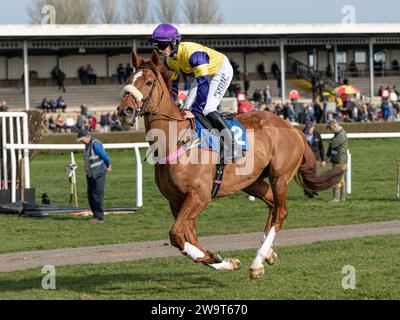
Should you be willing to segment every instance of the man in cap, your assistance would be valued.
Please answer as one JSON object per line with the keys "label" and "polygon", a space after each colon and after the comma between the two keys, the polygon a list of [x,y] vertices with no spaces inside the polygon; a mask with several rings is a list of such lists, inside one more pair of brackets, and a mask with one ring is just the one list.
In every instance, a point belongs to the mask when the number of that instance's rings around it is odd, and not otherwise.
{"label": "man in cap", "polygon": [[93,214],[94,218],[89,220],[90,222],[97,223],[104,223],[104,216],[103,203],[106,175],[107,171],[112,171],[111,161],[103,147],[101,142],[93,136],[91,134],[87,129],[83,129],[78,132],[77,139],[80,142],[85,144],[84,159],[87,182],[87,191],[89,204]]}
{"label": "man in cap", "polygon": [[[328,123],[327,127],[334,135],[329,145],[327,153],[327,157],[333,165],[333,168],[339,167],[344,171],[346,170],[347,164],[348,139],[346,131],[344,130],[336,120],[332,120]],[[334,187],[333,194],[333,198],[332,202],[336,202],[345,201],[346,195],[345,183],[344,174],[343,174],[340,182]]]}

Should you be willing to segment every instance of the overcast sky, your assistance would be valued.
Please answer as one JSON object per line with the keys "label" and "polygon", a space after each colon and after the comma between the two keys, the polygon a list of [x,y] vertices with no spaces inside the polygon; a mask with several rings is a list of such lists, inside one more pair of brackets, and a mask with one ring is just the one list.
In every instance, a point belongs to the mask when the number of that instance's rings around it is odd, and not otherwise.
{"label": "overcast sky", "polygon": [[[229,23],[340,23],[345,15],[342,12],[342,8],[349,5],[355,7],[355,12],[356,22],[363,23],[373,22],[390,23],[400,22],[400,0],[394,0],[376,1],[368,0],[259,0],[219,0],[224,22]],[[32,0],[13,0],[2,6],[0,13],[0,24],[25,24],[30,21],[26,13],[26,8]]]}

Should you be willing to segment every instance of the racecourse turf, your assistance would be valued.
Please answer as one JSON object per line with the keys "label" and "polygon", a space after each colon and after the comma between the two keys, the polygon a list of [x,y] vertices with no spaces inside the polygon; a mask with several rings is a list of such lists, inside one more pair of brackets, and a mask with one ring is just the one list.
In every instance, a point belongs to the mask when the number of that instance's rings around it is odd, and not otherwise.
{"label": "racecourse turf", "polygon": [[[255,254],[255,250],[222,253],[224,257],[239,256],[243,265],[242,270],[220,272],[212,270],[200,264],[196,264],[183,257],[168,258],[109,264],[56,267],[56,290],[42,290],[42,280],[44,276],[41,269],[36,269],[0,274],[0,299],[135,299],[139,300],[144,299],[154,300],[163,299],[232,299],[258,299],[262,300],[277,299],[400,299],[400,266],[398,262],[398,251],[399,235],[371,237],[337,241],[326,241],[307,245],[277,248],[279,259],[278,263],[272,267],[266,266],[266,276],[255,281],[250,280],[248,269]],[[348,277],[354,275],[354,282]]]}
{"label": "racecourse turf", "polygon": [[[173,219],[167,202],[159,192],[154,182],[153,167],[147,163],[144,167],[144,207],[134,214],[107,216],[105,225],[93,225],[80,218],[69,216],[56,216],[40,218],[26,218],[0,215],[0,253],[123,243],[135,241],[164,239],[168,238],[168,233],[173,223]],[[373,139],[371,140],[350,140],[350,148],[353,158],[353,184],[352,193],[345,203],[329,204],[332,194],[330,190],[321,193],[321,198],[314,200],[304,200],[302,191],[295,182],[291,183],[288,198],[289,215],[283,228],[311,227],[339,225],[398,219],[400,212],[400,202],[395,198],[396,184],[396,174],[395,159],[400,159],[399,139]],[[228,234],[254,232],[262,232],[266,221],[267,209],[262,201],[250,202],[242,192],[232,196],[214,201],[203,211],[198,220],[198,235],[203,236],[215,234]],[[70,188],[65,168],[69,161],[69,155],[59,155],[39,154],[31,163],[31,185],[37,188],[38,202],[42,193],[47,192],[52,203],[64,205],[68,202]],[[107,176],[105,207],[135,205],[135,160],[132,151],[113,151],[109,153],[113,164],[113,172]],[[86,195],[86,184],[80,152],[77,156],[78,160],[78,186],[80,206],[87,206]]]}

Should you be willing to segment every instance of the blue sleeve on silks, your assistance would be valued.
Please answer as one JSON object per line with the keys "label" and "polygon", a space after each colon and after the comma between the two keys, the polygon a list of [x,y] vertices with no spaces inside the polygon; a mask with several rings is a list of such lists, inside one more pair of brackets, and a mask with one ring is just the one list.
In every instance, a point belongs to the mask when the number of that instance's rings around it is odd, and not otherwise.
{"label": "blue sleeve on silks", "polygon": [[105,150],[103,146],[99,143],[95,143],[93,147],[94,151],[104,162],[107,168],[111,165],[111,163],[110,159]]}
{"label": "blue sleeve on silks", "polygon": [[203,113],[204,109],[206,105],[209,92],[209,87],[210,79],[208,75],[206,76],[200,77],[196,79],[198,84],[197,91],[197,95],[195,101],[192,106],[192,111],[194,114]]}
{"label": "blue sleeve on silks", "polygon": [[192,54],[189,60],[189,65],[193,68],[194,74],[198,84],[197,93],[196,99],[192,106],[192,112],[195,114],[199,113],[203,113],[204,108],[205,108],[209,91],[209,85],[210,81],[208,67],[210,61],[210,57],[207,53],[202,51],[199,51]]}

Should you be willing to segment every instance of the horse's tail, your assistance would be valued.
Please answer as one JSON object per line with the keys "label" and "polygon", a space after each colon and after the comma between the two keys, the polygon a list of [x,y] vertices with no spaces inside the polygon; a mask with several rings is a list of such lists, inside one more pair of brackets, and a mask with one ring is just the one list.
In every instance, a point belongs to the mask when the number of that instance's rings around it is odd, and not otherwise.
{"label": "horse's tail", "polygon": [[305,147],[305,151],[303,157],[303,162],[300,167],[296,180],[299,185],[305,189],[315,191],[319,191],[326,190],[332,187],[340,182],[343,172],[343,170],[339,168],[335,168],[324,172],[319,176],[317,175],[316,160],[311,148],[303,135],[302,136]]}

